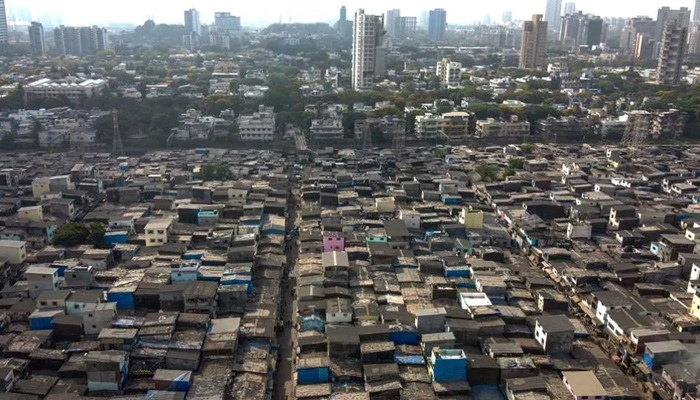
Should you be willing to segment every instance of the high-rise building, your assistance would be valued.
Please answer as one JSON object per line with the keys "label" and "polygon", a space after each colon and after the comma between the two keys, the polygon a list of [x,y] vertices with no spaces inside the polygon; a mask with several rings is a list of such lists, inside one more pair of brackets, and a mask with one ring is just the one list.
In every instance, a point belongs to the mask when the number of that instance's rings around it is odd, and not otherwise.
{"label": "high-rise building", "polygon": [[580,11],[573,14],[568,14],[562,17],[559,32],[559,40],[564,46],[572,48],[578,46],[583,40],[585,27],[588,16]]}
{"label": "high-rise building", "polygon": [[655,46],[655,40],[651,34],[643,33],[638,33],[635,39],[634,52],[634,59],[644,60],[651,59],[653,55]]}
{"label": "high-rise building", "polygon": [[667,22],[672,21],[677,21],[677,25],[681,28],[689,29],[690,23],[690,18],[691,14],[689,9],[686,7],[682,7],[679,9],[671,9],[668,7],[663,7],[658,9],[656,24],[656,38],[657,42],[660,42]]}
{"label": "high-rise building", "polygon": [[444,41],[446,26],[446,10],[438,8],[433,10],[429,11],[428,26],[428,36],[431,41],[436,42],[440,42]]}
{"label": "high-rise building", "polygon": [[[400,17],[393,20],[393,26],[391,30],[392,34],[392,38],[398,40],[410,40],[415,39],[417,30],[417,17]],[[387,32],[389,32],[389,28],[387,25]]]}
{"label": "high-rise building", "polygon": [[56,52],[61,55],[84,55],[95,54],[96,52],[108,49],[108,37],[106,29],[95,26],[89,27],[79,27],[81,28],[61,26],[54,29],[54,40]]}
{"label": "high-rise building", "polygon": [[544,21],[547,22],[549,29],[557,33],[557,36],[560,28],[561,20],[562,4],[562,0],[547,0],[545,13],[544,16]]}
{"label": "high-rise building", "polygon": [[32,55],[43,56],[46,54],[46,47],[45,43],[43,25],[37,22],[32,22],[28,29],[30,48],[30,52]]}
{"label": "high-rise building", "polygon": [[436,74],[440,79],[441,83],[448,87],[454,87],[459,85],[461,81],[461,70],[462,66],[461,63],[452,61],[446,58],[444,58],[436,64]]}
{"label": "high-rise building", "polygon": [[423,29],[428,29],[430,12],[428,11],[421,11],[419,15],[418,22],[418,26]]}
{"label": "high-rise building", "polygon": [[689,34],[689,38],[688,53],[695,55],[700,55],[700,27],[694,23]]}
{"label": "high-rise building", "polygon": [[393,9],[387,11],[385,20],[385,24],[387,35],[393,38],[397,38],[396,34],[397,34],[396,30],[399,23],[400,13],[400,9]]}
{"label": "high-rise building", "polygon": [[184,23],[186,30],[188,34],[192,33],[196,33],[197,35],[201,35],[200,19],[198,10],[194,9],[184,10]]}
{"label": "high-rise building", "polygon": [[598,46],[602,43],[603,39],[604,24],[602,18],[595,16],[590,16],[586,21],[584,26],[583,41],[579,43],[588,46]]}
{"label": "high-rise building", "polygon": [[7,17],[5,4],[5,0],[0,0],[0,51],[3,52],[6,50],[9,38]]}
{"label": "high-rise building", "polygon": [[700,23],[700,0],[696,0],[693,14],[693,22],[696,23]]}
{"label": "high-rise building", "polygon": [[657,68],[657,79],[659,84],[674,86],[680,83],[684,55],[687,43],[688,29],[682,25],[679,21],[667,21],[662,33],[662,40],[660,46],[658,63]]}
{"label": "high-rise building", "polygon": [[232,16],[230,12],[215,12],[215,27],[217,32],[222,33],[233,33],[241,31],[241,20],[239,16]]}
{"label": "high-rise building", "polygon": [[544,21],[541,14],[533,15],[531,22],[526,20],[523,24],[522,39],[520,53],[520,60],[519,67],[522,69],[531,69],[544,68],[546,60],[546,43],[548,22]]}
{"label": "high-rise building", "polygon": [[384,20],[383,16],[365,14],[364,9],[359,9],[355,14],[353,29],[352,70],[352,88],[359,91],[371,89],[375,81],[375,77],[380,76],[385,74],[386,64],[386,50],[383,46],[384,24]]}
{"label": "high-rise building", "polygon": [[348,40],[352,37],[353,29],[353,22],[347,20],[347,14],[346,7],[342,6],[340,9],[340,14],[338,22],[336,27],[338,36],[342,39],[348,39]]}
{"label": "high-rise building", "polygon": [[576,3],[574,2],[568,2],[564,4],[564,15],[574,14],[576,11]]}
{"label": "high-rise building", "polygon": [[504,11],[502,15],[502,21],[504,24],[508,24],[512,22],[512,11]]}
{"label": "high-rise building", "polygon": [[343,22],[347,20],[347,10],[345,6],[341,6],[340,10],[340,14],[339,21]]}

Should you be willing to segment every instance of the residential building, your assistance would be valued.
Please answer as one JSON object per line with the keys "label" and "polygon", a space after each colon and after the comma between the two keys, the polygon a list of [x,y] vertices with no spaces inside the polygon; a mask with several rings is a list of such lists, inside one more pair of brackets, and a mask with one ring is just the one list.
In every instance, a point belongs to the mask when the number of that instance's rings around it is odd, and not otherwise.
{"label": "residential building", "polygon": [[6,9],[4,0],[0,0],[0,52],[5,52],[8,43],[9,37],[7,17]]}
{"label": "residential building", "polygon": [[564,384],[574,397],[575,400],[587,400],[591,399],[600,400],[604,400],[608,397],[608,393],[598,379],[593,371],[563,371],[562,374]]}
{"label": "residential building", "polygon": [[169,242],[169,235],[172,228],[173,221],[170,219],[154,219],[147,223],[145,227],[145,242],[147,247],[155,246],[159,246]]}
{"label": "residential building", "polygon": [[384,75],[386,66],[386,50],[383,45],[384,25],[384,21],[383,16],[365,14],[364,9],[359,9],[355,14],[353,29],[352,77],[352,86],[353,90],[370,90],[374,85],[376,77]]}
{"label": "residential building", "polygon": [[656,42],[651,35],[644,33],[637,33],[634,45],[634,55],[633,53],[635,59],[644,60],[651,59],[654,55],[654,49],[656,45]]}
{"label": "residential building", "polygon": [[564,15],[574,14],[576,11],[576,3],[574,2],[566,2],[568,3],[564,3]]}
{"label": "residential building", "polygon": [[4,259],[8,261],[11,265],[20,265],[25,261],[27,254],[26,242],[22,241],[12,240],[0,240],[0,260]]}
{"label": "residential building", "polygon": [[394,21],[394,38],[398,40],[411,40],[415,39],[417,30],[417,17],[406,17],[402,16]]}
{"label": "residential building", "polygon": [[[662,40],[666,25],[670,22],[675,22],[678,27],[688,29],[690,28],[690,21],[691,15],[690,10],[686,7],[682,7],[679,9],[671,9],[668,7],[662,7],[658,9],[656,23],[655,39],[659,44]],[[659,51],[655,52],[655,56],[659,54]]]}
{"label": "residential building", "polygon": [[700,23],[700,0],[696,0],[695,3],[695,5],[693,11],[693,22],[696,23]]}
{"label": "residential building", "polygon": [[73,103],[78,104],[85,98],[101,95],[108,86],[108,82],[103,79],[82,79],[75,77],[67,77],[60,80],[53,80],[49,78],[43,78],[28,84],[24,86],[25,94],[27,100],[38,98],[51,98],[55,97],[66,98]]}
{"label": "residential building", "polygon": [[483,138],[488,137],[510,137],[525,136],[530,134],[530,123],[527,121],[519,121],[517,116],[513,115],[508,121],[490,118],[486,120],[478,120],[476,123],[476,135]]}
{"label": "residential building", "polygon": [[187,34],[195,33],[199,37],[201,34],[200,18],[198,10],[194,9],[189,9],[184,11],[184,23]]}
{"label": "residential building", "polygon": [[239,16],[232,16],[230,12],[216,12],[214,17],[215,21],[214,25],[217,32],[232,34],[235,33],[240,32],[241,28],[241,20]]}
{"label": "residential building", "polygon": [[115,392],[122,389],[127,379],[129,372],[129,353],[124,351],[111,350],[109,351],[91,351],[87,353],[84,359],[84,363],[87,376],[88,391],[92,392]]}
{"label": "residential building", "polygon": [[571,352],[573,348],[574,334],[575,330],[573,325],[566,316],[562,315],[538,316],[536,321],[534,337],[547,354],[563,354]]}
{"label": "residential building", "polygon": [[677,138],[684,134],[686,120],[686,116],[685,112],[675,109],[672,109],[664,111],[659,111],[654,114],[651,126],[651,134],[656,138]]}
{"label": "residential building", "polygon": [[36,22],[32,22],[28,29],[30,49],[30,54],[38,56],[46,56],[46,46],[45,42],[43,24]]}
{"label": "residential building", "polygon": [[437,63],[436,71],[436,75],[440,78],[441,83],[449,87],[455,87],[460,85],[461,79],[461,70],[462,66],[461,63],[455,62],[450,60],[444,57],[442,60]]}
{"label": "residential building", "polygon": [[519,67],[522,69],[539,69],[545,67],[547,30],[548,22],[542,20],[542,15],[533,15],[532,20],[523,22],[523,27]]}
{"label": "residential building", "polygon": [[243,115],[239,116],[238,121],[240,136],[241,140],[264,141],[268,141],[273,140],[275,128],[275,123],[274,107],[267,107],[260,104],[258,112],[254,113],[251,115]]}
{"label": "residential building", "polygon": [[82,306],[80,309],[80,315],[83,321],[83,326],[85,335],[97,335],[105,328],[110,328],[112,321],[117,317],[117,302],[98,303],[90,302],[85,304],[74,304],[74,306]]}
{"label": "residential building", "polygon": [[54,39],[56,52],[61,55],[89,55],[108,49],[108,34],[106,29],[95,26],[89,27],[68,27],[62,25],[54,29]]}
{"label": "residential building", "polygon": [[459,139],[467,137],[473,131],[474,125],[474,114],[468,112],[458,111],[452,111],[454,112],[445,113],[441,115],[442,120],[441,135],[448,139]]}
{"label": "residential building", "polygon": [[680,84],[688,34],[688,28],[681,25],[677,22],[673,21],[668,21],[664,27],[662,35],[657,68],[657,79],[659,84],[673,86]]}
{"label": "residential building", "polygon": [[547,0],[545,13],[544,16],[544,20],[549,25],[545,25],[544,27],[545,33],[547,30],[547,26],[551,30],[558,34],[560,27],[561,23],[562,7],[562,0]]}
{"label": "residential building", "polygon": [[437,137],[441,131],[443,120],[441,116],[429,113],[424,114],[416,116],[415,126],[415,130],[416,136],[422,139],[428,139]]}
{"label": "residential building", "polygon": [[446,11],[440,8],[429,10],[428,23],[428,37],[430,41],[435,42],[441,42],[445,40],[446,20]]}
{"label": "residential building", "polygon": [[324,119],[318,119],[312,120],[310,131],[310,135],[313,140],[335,140],[342,139],[344,135],[344,128],[341,119],[326,118]]}
{"label": "residential building", "polygon": [[387,35],[392,38],[396,38],[397,28],[401,10],[397,9],[387,10],[385,17],[385,21],[386,31]]}

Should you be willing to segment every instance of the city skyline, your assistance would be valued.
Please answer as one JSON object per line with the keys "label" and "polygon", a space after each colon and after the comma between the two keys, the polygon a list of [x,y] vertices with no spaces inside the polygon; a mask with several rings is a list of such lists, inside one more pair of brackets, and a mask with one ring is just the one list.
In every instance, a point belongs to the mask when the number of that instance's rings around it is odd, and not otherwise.
{"label": "city skyline", "polygon": [[[97,12],[94,8],[86,7],[85,0],[67,0],[59,4],[45,0],[33,0],[30,7],[24,0],[7,1],[8,20],[12,25],[13,15],[30,16],[35,21],[50,15],[54,20],[59,14],[62,23],[68,25],[86,25],[112,23],[128,23],[137,25],[152,17],[156,23],[182,24],[183,10],[195,8],[200,12],[202,24],[211,24],[214,20],[214,13],[218,11],[227,11],[241,17],[243,26],[258,26],[278,22],[325,22],[332,23],[337,20],[339,7],[345,5],[350,16],[359,8],[364,8],[368,13],[382,14],[391,9],[401,9],[401,15],[419,16],[421,12],[436,8],[444,8],[447,12],[447,23],[454,25],[483,21],[484,16],[489,15],[495,22],[502,13],[511,11],[514,20],[529,20],[533,14],[545,14],[546,0],[537,0],[533,2],[522,2],[514,0],[498,0],[483,4],[458,4],[444,0],[433,3],[429,6],[406,5],[403,1],[389,0],[369,3],[357,0],[352,0],[337,2],[324,2],[313,0],[302,10],[292,3],[274,0],[245,4],[233,4],[222,2],[208,2],[204,5],[194,3],[190,0],[173,0],[166,3],[160,0],[147,1],[123,0],[118,8]],[[635,7],[631,8],[622,3],[599,0],[593,0],[578,5],[577,9],[605,17],[632,17],[640,15],[655,16],[658,8],[665,6],[676,8],[685,6],[694,10],[696,0],[643,1],[637,2]],[[275,10],[274,14],[269,10]]]}

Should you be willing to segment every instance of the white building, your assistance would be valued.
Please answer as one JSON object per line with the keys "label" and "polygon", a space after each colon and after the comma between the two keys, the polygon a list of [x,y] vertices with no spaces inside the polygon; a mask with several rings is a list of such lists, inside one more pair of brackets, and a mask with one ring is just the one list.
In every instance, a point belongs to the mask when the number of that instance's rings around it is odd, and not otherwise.
{"label": "white building", "polygon": [[420,115],[416,116],[415,125],[415,132],[417,137],[422,138],[434,138],[438,136],[442,129],[444,122],[443,117],[429,113],[424,114],[426,115]]}
{"label": "white building", "polygon": [[383,45],[384,25],[384,20],[383,16],[371,15],[365,14],[364,9],[359,9],[355,14],[353,29],[352,87],[355,90],[367,90],[372,88],[375,81],[375,77],[380,76],[385,74],[386,49]]}
{"label": "white building", "polygon": [[53,80],[48,78],[44,78],[27,84],[24,88],[26,99],[29,100],[37,98],[47,98],[54,97],[59,98],[64,97],[76,104],[80,103],[83,97],[89,97],[101,95],[108,85],[107,81],[103,79],[88,79],[82,80],[75,77],[68,77],[62,80]]}
{"label": "white building", "polygon": [[462,67],[461,63],[455,62],[445,58],[437,63],[436,70],[436,74],[440,79],[441,83],[449,87],[455,87],[460,85],[461,79],[461,71]]}
{"label": "white building", "polygon": [[145,238],[146,246],[150,247],[153,246],[159,246],[163,244],[168,243],[169,236],[172,226],[172,220],[168,219],[155,219],[147,223],[145,227]]}
{"label": "white building", "polygon": [[311,137],[316,140],[333,140],[342,139],[344,135],[344,130],[341,119],[332,119],[328,118],[326,119],[318,119],[312,120],[310,131]]}
{"label": "white building", "polygon": [[259,141],[266,140],[272,140],[274,136],[275,122],[274,107],[266,107],[263,105],[259,105],[259,111],[251,115],[241,115],[238,120],[240,134],[241,140],[255,140]]}
{"label": "white building", "polygon": [[501,137],[524,136],[530,134],[530,123],[527,121],[519,121],[517,116],[511,116],[511,119],[507,121],[497,120],[492,118],[477,121],[476,126],[476,135],[480,137]]}

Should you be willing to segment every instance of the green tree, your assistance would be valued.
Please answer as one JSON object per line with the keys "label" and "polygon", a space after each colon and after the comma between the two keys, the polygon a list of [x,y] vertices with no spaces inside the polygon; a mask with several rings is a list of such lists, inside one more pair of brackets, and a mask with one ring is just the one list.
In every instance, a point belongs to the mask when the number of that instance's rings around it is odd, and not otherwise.
{"label": "green tree", "polygon": [[60,227],[54,236],[54,244],[61,246],[65,246],[70,247],[85,244],[90,234],[90,229],[81,223],[74,222],[70,222]]}
{"label": "green tree", "polygon": [[105,229],[101,224],[97,223],[92,223],[87,226],[89,233],[86,239],[86,243],[92,245],[96,248],[106,248],[105,237],[105,233],[106,233]]}
{"label": "green tree", "polygon": [[524,165],[524,161],[523,158],[511,158],[508,163],[509,168],[514,169],[523,169]]}
{"label": "green tree", "polygon": [[475,169],[475,171],[481,178],[485,182],[492,182],[498,179],[499,171],[498,167],[494,165],[484,162],[479,163]]}

